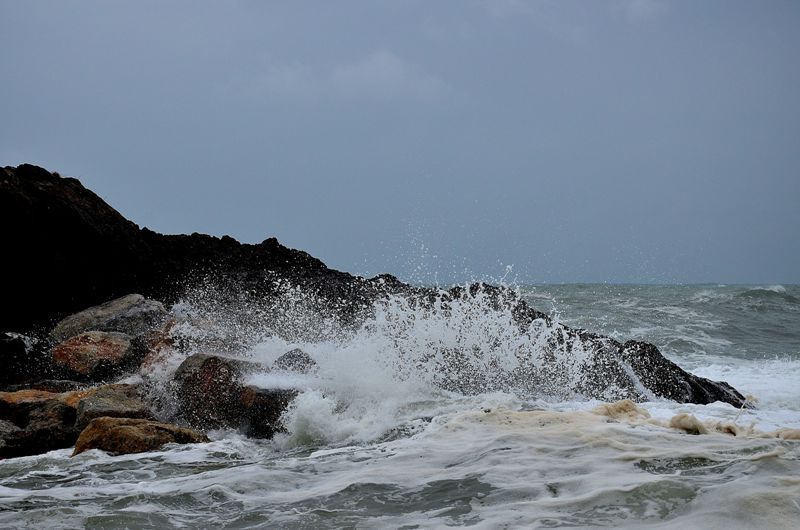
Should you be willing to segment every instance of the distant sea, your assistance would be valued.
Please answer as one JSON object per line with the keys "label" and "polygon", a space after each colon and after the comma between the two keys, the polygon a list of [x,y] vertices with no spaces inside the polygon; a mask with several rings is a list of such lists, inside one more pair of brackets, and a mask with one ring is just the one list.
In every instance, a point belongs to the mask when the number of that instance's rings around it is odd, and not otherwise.
{"label": "distant sea", "polygon": [[[421,528],[463,526],[482,528],[618,527],[639,528],[800,528],[800,441],[792,438],[800,427],[800,285],[701,285],[679,286],[573,284],[520,287],[522,297],[560,322],[621,339],[650,341],[681,367],[703,377],[726,381],[751,398],[754,408],[740,410],[726,404],[688,405],[660,400],[610,407],[575,393],[567,382],[559,392],[525,393],[492,389],[469,397],[445,391],[435,385],[423,351],[433,343],[468,345],[479,359],[490,352],[512,362],[519,337],[506,321],[479,307],[455,308],[447,320],[420,313],[400,302],[378,310],[375,317],[354,334],[328,330],[318,342],[290,342],[265,332],[248,346],[247,356],[267,364],[291,348],[301,347],[319,362],[315,375],[261,375],[259,383],[305,389],[284,419],[287,432],[270,441],[251,440],[231,431],[211,432],[211,444],[168,447],[152,453],[114,457],[93,450],[70,459],[70,449],[0,462],[0,528]],[[669,426],[677,417],[696,422],[699,435]],[[166,363],[156,375],[167,380],[177,364]],[[187,301],[172,310],[194,311]],[[310,317],[304,325],[328,325]]]}

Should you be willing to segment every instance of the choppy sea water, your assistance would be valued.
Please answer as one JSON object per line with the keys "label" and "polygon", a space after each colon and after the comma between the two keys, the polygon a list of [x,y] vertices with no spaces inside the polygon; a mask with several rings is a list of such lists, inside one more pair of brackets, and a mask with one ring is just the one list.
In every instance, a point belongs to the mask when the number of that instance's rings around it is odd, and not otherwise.
{"label": "choppy sea water", "polygon": [[[270,441],[249,440],[233,432],[213,432],[211,444],[168,447],[152,453],[114,457],[92,450],[71,459],[69,450],[0,462],[0,527],[93,528],[421,528],[459,526],[486,528],[586,527],[595,526],[674,528],[797,528],[800,523],[800,443],[789,429],[800,429],[800,286],[653,286],[563,285],[525,287],[520,291],[530,303],[564,323],[613,336],[652,342],[669,358],[698,375],[727,381],[754,399],[757,408],[741,410],[720,403],[704,406],[657,401],[613,407],[569,393],[569,378],[540,394],[497,390],[466,396],[440,389],[425,359],[431,344],[462,346],[499,362],[512,363],[520,338],[506,319],[474,307],[453,307],[447,319],[419,313],[401,303],[383,309],[357,333],[308,341],[288,340],[265,332],[248,346],[247,356],[267,364],[292,347],[302,347],[319,363],[319,371],[313,375],[269,374],[252,377],[255,385],[296,387],[304,390],[284,419],[287,432]],[[679,416],[706,433],[693,435],[669,426]],[[172,359],[156,375],[167,379],[180,359]],[[304,326],[326,325],[305,314]],[[569,359],[560,359],[569,373]]]}

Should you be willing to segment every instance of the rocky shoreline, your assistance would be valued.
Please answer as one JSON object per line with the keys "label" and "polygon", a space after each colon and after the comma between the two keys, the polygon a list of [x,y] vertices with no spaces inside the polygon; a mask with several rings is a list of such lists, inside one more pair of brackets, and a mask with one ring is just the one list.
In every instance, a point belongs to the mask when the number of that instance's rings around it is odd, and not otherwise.
{"label": "rocky shoreline", "polygon": [[[167,309],[189,292],[211,285],[215,301],[230,309],[239,329],[247,329],[247,318],[285,320],[288,314],[281,302],[289,289],[301,290],[316,313],[333,319],[341,329],[356,329],[373,313],[375,304],[399,295],[414,305],[446,313],[450,304],[482,297],[492,311],[507,311],[523,336],[542,323],[554,329],[542,346],[547,351],[569,352],[578,345],[590,357],[575,391],[588,397],[606,398],[610,387],[621,397],[641,400],[653,397],[700,404],[722,401],[741,408],[747,401],[732,386],[691,375],[664,357],[654,345],[636,341],[621,342],[554,323],[508,289],[478,284],[442,290],[409,286],[388,275],[367,279],[333,270],[304,252],[288,249],[272,238],[254,246],[206,235],[166,236],[135,226],[76,180],[29,165],[0,169],[0,213],[6,269],[0,313],[0,436],[0,459],[29,455],[75,446],[74,455],[89,449],[126,453],[154,450],[166,443],[195,443],[207,441],[206,432],[213,429],[237,429],[248,436],[269,438],[281,430],[280,417],[301,389],[260,388],[246,383],[251,374],[268,371],[308,372],[316,369],[314,359],[302,350],[290,350],[269,368],[240,357],[239,337],[210,337],[197,343],[185,342],[176,330],[188,317]],[[485,373],[457,373],[440,381],[443,390],[468,394],[484,389]],[[517,383],[534,388],[548,378],[548,368],[517,371]],[[178,364],[166,383],[167,395],[152,390],[166,360]],[[312,339],[317,331],[311,326],[293,326],[292,333]],[[456,367],[464,352],[445,351]]]}

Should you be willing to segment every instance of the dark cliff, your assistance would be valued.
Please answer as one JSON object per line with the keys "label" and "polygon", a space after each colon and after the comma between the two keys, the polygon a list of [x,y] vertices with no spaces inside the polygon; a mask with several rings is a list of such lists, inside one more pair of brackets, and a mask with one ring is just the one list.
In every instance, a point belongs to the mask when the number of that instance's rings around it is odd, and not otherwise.
{"label": "dark cliff", "polygon": [[133,292],[168,301],[172,301],[190,281],[211,275],[217,279],[245,283],[253,289],[270,290],[269,276],[317,289],[323,296],[348,300],[365,296],[371,291],[369,282],[329,268],[305,252],[286,248],[273,237],[255,245],[240,243],[227,236],[220,238],[202,234],[180,235],[162,235],[132,223],[74,178],[64,178],[36,166],[25,164],[0,170],[0,229],[3,252],[3,303],[0,309],[0,329],[22,331],[49,324],[67,314]]}

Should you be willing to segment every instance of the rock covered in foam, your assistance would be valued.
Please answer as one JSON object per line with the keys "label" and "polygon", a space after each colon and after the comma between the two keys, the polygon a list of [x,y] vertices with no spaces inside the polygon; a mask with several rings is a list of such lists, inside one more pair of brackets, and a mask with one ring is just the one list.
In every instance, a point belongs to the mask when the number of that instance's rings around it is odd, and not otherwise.
{"label": "rock covered in foam", "polygon": [[273,362],[272,369],[275,370],[295,372],[304,374],[312,372],[317,369],[317,363],[309,354],[298,348],[296,348],[285,353],[279,357]]}
{"label": "rock covered in foam", "polygon": [[143,419],[101,417],[92,420],[86,428],[82,431],[75,444],[74,456],[91,449],[98,449],[115,454],[123,454],[138,453],[156,450],[169,443],[185,444],[190,443],[205,443],[210,441],[205,434],[189,429],[169,424]]}
{"label": "rock covered in foam", "polygon": [[123,332],[133,336],[139,335],[148,331],[166,316],[166,311],[162,303],[154,300],[150,300],[139,294],[130,294],[70,315],[60,321],[51,332],[51,337],[58,341],[62,341],[86,331],[112,331]]}

